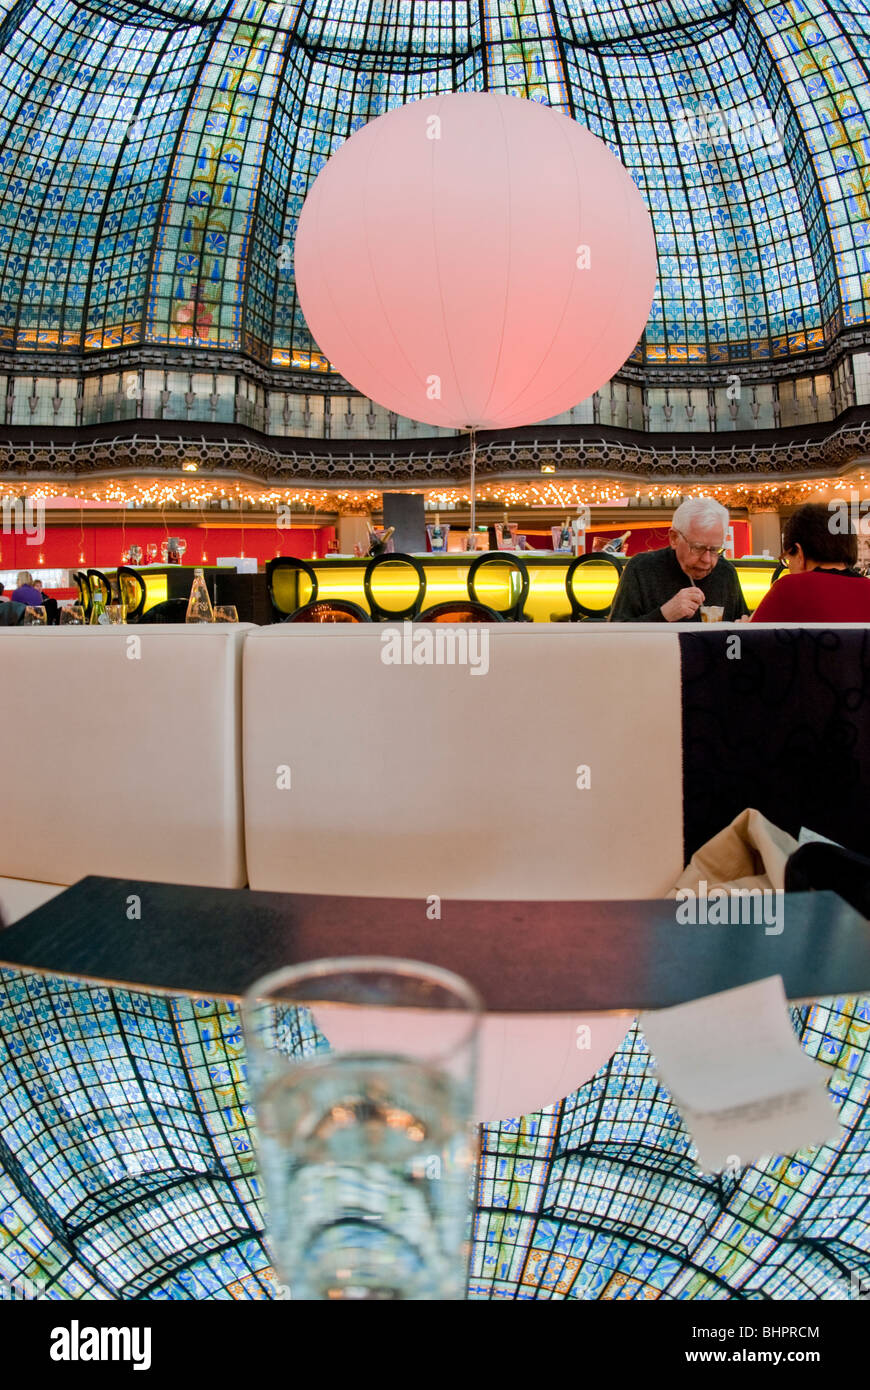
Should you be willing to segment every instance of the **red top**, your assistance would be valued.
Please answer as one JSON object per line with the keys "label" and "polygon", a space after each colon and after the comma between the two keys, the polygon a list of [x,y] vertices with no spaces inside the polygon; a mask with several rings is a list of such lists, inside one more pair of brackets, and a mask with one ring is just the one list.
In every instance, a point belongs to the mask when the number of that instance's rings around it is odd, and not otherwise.
{"label": "red top", "polygon": [[870,623],[870,580],[838,573],[815,570],[791,575],[785,574],[773,584],[752,616],[753,621],[777,623],[812,623],[821,622]]}

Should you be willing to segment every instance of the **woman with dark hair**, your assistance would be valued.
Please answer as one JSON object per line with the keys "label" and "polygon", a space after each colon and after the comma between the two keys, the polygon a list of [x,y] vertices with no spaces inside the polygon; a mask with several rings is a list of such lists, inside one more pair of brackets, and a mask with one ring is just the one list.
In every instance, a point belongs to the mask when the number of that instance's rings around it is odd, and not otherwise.
{"label": "woman with dark hair", "polygon": [[819,622],[870,623],[870,584],[857,569],[857,536],[834,528],[836,514],[823,504],[807,504],[801,507],[784,523],[782,560],[790,571],[773,584],[753,615],[753,621],[778,623],[795,622]]}

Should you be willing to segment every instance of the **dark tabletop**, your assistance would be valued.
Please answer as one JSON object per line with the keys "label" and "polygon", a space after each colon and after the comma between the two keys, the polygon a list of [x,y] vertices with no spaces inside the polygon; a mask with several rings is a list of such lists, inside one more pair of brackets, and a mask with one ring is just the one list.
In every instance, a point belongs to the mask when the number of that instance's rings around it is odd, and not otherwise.
{"label": "dark tabletop", "polygon": [[832,892],[786,895],[782,933],[767,934],[763,925],[696,925],[676,923],[673,901],[516,903],[512,902],[442,901],[440,921],[427,918],[427,901],[300,895],[206,888],[88,877],[0,934],[0,964],[124,986],[206,997],[238,997],[258,977],[283,966],[326,956],[355,955],[400,956],[450,968],[471,981],[492,1011],[633,1011],[670,1006],[775,974],[782,975],[788,999],[796,1001],[870,992],[870,925]]}

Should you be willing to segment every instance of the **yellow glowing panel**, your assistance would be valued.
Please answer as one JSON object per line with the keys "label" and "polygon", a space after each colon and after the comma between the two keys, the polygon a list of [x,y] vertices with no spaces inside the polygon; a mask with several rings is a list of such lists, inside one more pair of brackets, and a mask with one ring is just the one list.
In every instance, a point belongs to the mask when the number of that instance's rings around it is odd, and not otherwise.
{"label": "yellow glowing panel", "polygon": [[569,616],[570,608],[565,587],[565,575],[570,556],[563,563],[537,564],[532,561],[527,561],[530,583],[529,590],[524,607],[524,616],[536,622],[547,622]]}
{"label": "yellow glowing panel", "polygon": [[468,600],[467,580],[469,563],[445,564],[429,564],[423,563],[427,581],[427,589],[425,603],[427,607],[443,602]]}
{"label": "yellow glowing panel", "polygon": [[272,573],[272,590],[275,603],[282,613],[289,614],[310,601],[313,590],[310,580],[304,571],[278,567]]}
{"label": "yellow glowing panel", "polygon": [[363,585],[365,561],[361,560],[355,565],[345,565],[313,564],[318,581],[318,599],[342,598],[361,606],[365,611],[369,611]]}
{"label": "yellow glowing panel", "polygon": [[776,562],[772,560],[767,563],[759,561],[751,565],[734,562],[736,568],[745,600],[750,612],[754,612],[769,589],[773,572],[776,566]]}
{"label": "yellow glowing panel", "polygon": [[145,584],[146,596],[142,612],[146,612],[158,604],[166,601],[168,596],[168,578],[166,574],[145,573],[140,572]]}

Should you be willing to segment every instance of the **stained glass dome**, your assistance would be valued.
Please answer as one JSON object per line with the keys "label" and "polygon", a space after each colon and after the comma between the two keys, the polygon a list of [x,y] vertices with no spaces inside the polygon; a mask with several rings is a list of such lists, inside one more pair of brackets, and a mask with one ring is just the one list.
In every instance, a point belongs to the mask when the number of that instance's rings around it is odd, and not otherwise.
{"label": "stained glass dome", "polygon": [[[265,1241],[238,1006],[222,1001],[161,997],[0,970],[0,1114],[0,1299],[269,1299],[281,1296]],[[803,1049],[825,1067],[842,1128],[837,1142],[711,1177],[701,1174],[679,1113],[658,1080],[641,1029],[634,1025],[612,1059],[580,1090],[548,1110],[482,1127],[469,1286],[471,1299],[849,1300],[867,1282],[866,1129],[868,1080],[867,999],[843,998],[792,1010]]]}
{"label": "stained glass dome", "polygon": [[494,89],[558,106],[603,138],[629,169],[651,208],[657,238],[659,281],[652,316],[634,358],[640,365],[774,361],[821,348],[845,329],[866,324],[870,302],[870,145],[865,116],[870,106],[870,0],[643,0],[345,0],[156,0],[151,3],[0,0],[0,347],[26,358],[35,351],[85,355],[109,348],[198,346],[239,353],[270,367],[326,369],[298,308],[293,277],[293,239],[302,201],[323,162],[359,125],[397,104],[454,89]]}

